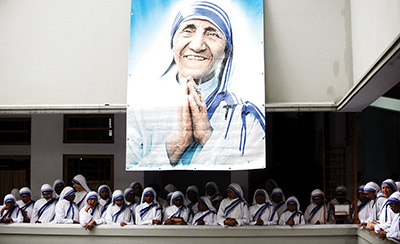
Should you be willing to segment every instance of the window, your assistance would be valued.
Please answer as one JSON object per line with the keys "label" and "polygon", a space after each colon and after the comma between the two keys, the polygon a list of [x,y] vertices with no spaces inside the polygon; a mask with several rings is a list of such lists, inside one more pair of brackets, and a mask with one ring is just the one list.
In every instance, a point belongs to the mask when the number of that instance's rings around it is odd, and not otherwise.
{"label": "window", "polygon": [[31,118],[0,118],[0,145],[31,145]]}
{"label": "window", "polygon": [[0,198],[3,199],[6,194],[10,193],[13,188],[19,189],[26,186],[30,185],[30,156],[0,156]]}
{"label": "window", "polygon": [[114,131],[113,133],[114,116],[107,114],[101,114],[99,115],[64,115],[64,143],[114,143]]}
{"label": "window", "polygon": [[107,184],[113,190],[113,177],[114,161],[113,155],[64,155],[64,174],[63,179],[66,185],[71,185],[71,182],[74,176],[79,174],[83,175],[86,179],[88,185],[91,190],[96,191],[100,185]]}

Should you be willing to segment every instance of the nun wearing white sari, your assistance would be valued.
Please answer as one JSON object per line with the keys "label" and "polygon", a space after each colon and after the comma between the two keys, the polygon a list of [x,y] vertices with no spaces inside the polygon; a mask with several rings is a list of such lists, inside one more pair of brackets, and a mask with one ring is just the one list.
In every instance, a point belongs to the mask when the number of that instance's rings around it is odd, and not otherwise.
{"label": "nun wearing white sari", "polygon": [[152,187],[148,187],[143,190],[143,192],[140,203],[136,208],[135,218],[137,226],[138,225],[146,225],[161,224],[162,220],[162,208],[158,203],[156,200],[156,193]]}
{"label": "nun wearing white sari", "polygon": [[365,185],[360,185],[362,186],[359,186],[357,191],[358,195],[357,206],[357,215],[359,223],[364,223],[368,221],[370,212],[369,213],[368,205],[369,205],[371,200],[367,197],[366,197],[364,193],[364,189]]}
{"label": "nun wearing white sari", "polygon": [[395,213],[393,212],[389,206],[388,201],[389,198],[393,193],[398,191],[397,187],[394,181],[390,179],[386,179],[388,180],[383,181],[381,185],[382,193],[384,197],[384,202],[379,211],[379,221],[378,225],[373,223],[366,227],[371,229],[372,225],[376,233],[380,230],[387,231],[388,227],[389,228],[392,221],[395,217]]}
{"label": "nun wearing white sari", "polygon": [[219,225],[224,226],[240,226],[249,224],[250,215],[247,203],[243,197],[243,193],[242,189],[239,184],[235,183],[231,183],[227,189],[227,193],[228,197],[222,200],[217,214],[217,221]]}
{"label": "nun wearing white sari", "polygon": [[84,176],[79,174],[75,176],[72,181],[73,187],[76,191],[75,195],[75,199],[74,201],[77,205],[80,211],[81,208],[82,209],[85,204],[84,203],[85,198],[87,194],[87,193],[91,191],[87,184],[87,182]]}
{"label": "nun wearing white sari", "polygon": [[107,208],[105,218],[106,223],[112,225],[119,225],[122,227],[126,225],[133,225],[134,223],[134,219],[130,209],[127,206],[125,202],[124,196],[121,190],[115,190],[112,195],[112,201],[113,203]]}
{"label": "nun wearing white sari", "polygon": [[197,207],[199,211],[195,214],[193,218],[192,225],[218,225],[217,220],[217,215],[216,210],[213,205],[209,197],[204,196],[199,199],[198,203],[198,207]]}
{"label": "nun wearing white sari", "polygon": [[281,215],[281,216],[279,220],[279,225],[291,225],[289,226],[298,225],[304,225],[305,223],[304,217],[302,212],[300,210],[300,204],[297,198],[293,196],[292,196],[287,199],[286,205],[287,207],[286,211]]}
{"label": "nun wearing white sari", "polygon": [[198,212],[198,207],[199,191],[197,186],[193,185],[189,186],[188,185],[185,196],[184,203],[186,206],[190,211],[190,215],[192,216]]}
{"label": "nun wearing white sari", "polygon": [[278,216],[277,214],[273,215],[273,207],[266,190],[261,189],[257,189],[253,197],[253,205],[249,207],[250,217],[250,225],[277,225],[278,221]]}
{"label": "nun wearing white sari", "polygon": [[60,195],[61,191],[64,189],[65,185],[64,181],[60,180],[61,179],[56,179],[53,184],[53,190],[54,198],[58,200]]}
{"label": "nun wearing white sari", "polygon": [[111,197],[111,190],[109,186],[107,185],[100,185],[98,189],[98,197],[99,195],[98,201],[100,205],[101,211],[101,216],[103,216],[104,218],[106,210],[111,203],[112,202]]}
{"label": "nun wearing white sari", "polygon": [[379,220],[379,209],[377,205],[378,197],[377,199],[378,194],[381,194],[380,189],[380,188],[376,183],[371,181],[367,183],[364,187],[364,194],[366,194],[367,198],[370,199],[369,203],[365,206],[367,213],[368,211],[368,216],[367,221],[362,222],[361,225],[367,225],[368,222],[377,221]]}
{"label": "nun wearing white sari", "polygon": [[26,223],[30,223],[30,220],[32,216],[33,208],[35,203],[36,202],[32,200],[32,193],[29,187],[24,187],[19,190],[20,198],[22,200],[19,200],[15,203],[18,205],[22,212],[24,216],[24,222]]}
{"label": "nun wearing white sari", "polygon": [[132,214],[133,219],[135,219],[136,210],[135,210],[139,203],[140,203],[140,199],[136,203],[136,196],[134,191],[135,190],[129,187],[125,189],[124,192],[125,203],[130,210]]}
{"label": "nun wearing white sari", "polygon": [[219,207],[220,202],[223,198],[223,197],[220,192],[218,186],[215,182],[207,182],[205,188],[205,196],[209,197],[215,208],[218,209]]}
{"label": "nun wearing white sari", "polygon": [[184,197],[183,193],[179,191],[176,191],[172,194],[170,202],[170,206],[164,209],[163,214],[163,224],[168,225],[185,225],[191,221],[190,211],[184,204]]}
{"label": "nun wearing white sari", "polygon": [[54,196],[53,187],[48,184],[44,184],[41,188],[41,192],[42,198],[36,201],[34,205],[31,221],[31,223],[48,223],[52,222],[55,218],[55,210],[57,202],[57,200],[52,196]]}
{"label": "nun wearing white sari", "polygon": [[72,224],[79,223],[79,210],[75,202],[74,201],[75,195],[75,191],[72,187],[68,186],[63,189],[63,190],[60,195],[59,201],[56,205],[56,211],[55,220],[57,224]]}
{"label": "nun wearing white sari", "polygon": [[[316,189],[312,191],[311,195],[310,204],[305,211],[304,216],[304,218],[307,224],[327,224],[334,223],[334,216],[328,217],[328,206],[326,203],[325,197],[323,192],[319,189]],[[328,223],[328,219],[329,219],[333,220],[333,221],[329,222]]]}
{"label": "nun wearing white sari", "polygon": [[286,203],[285,196],[281,188],[274,188],[271,193],[270,198],[273,205],[273,215],[271,216],[277,215],[279,219],[282,214],[286,209]]}
{"label": "nun wearing white sari", "polygon": [[4,198],[4,204],[1,209],[0,212],[0,223],[22,223],[24,219],[22,212],[16,203],[16,199],[14,195],[10,194],[7,194]]}
{"label": "nun wearing white sari", "polygon": [[87,195],[85,199],[85,206],[80,210],[79,215],[80,224],[86,229],[90,230],[95,226],[93,225],[98,225],[105,224],[105,220],[104,219],[101,215],[101,211],[102,207],[99,203],[98,200],[98,194],[94,191],[90,191]]}
{"label": "nun wearing white sari", "polygon": [[386,237],[388,239],[395,242],[396,243],[400,243],[400,213],[399,215],[400,209],[400,194],[399,192],[395,192],[390,196],[388,200],[388,205],[389,203],[390,207],[395,214],[394,218],[390,226],[387,230],[388,231],[382,231],[378,232],[379,236],[382,238]]}

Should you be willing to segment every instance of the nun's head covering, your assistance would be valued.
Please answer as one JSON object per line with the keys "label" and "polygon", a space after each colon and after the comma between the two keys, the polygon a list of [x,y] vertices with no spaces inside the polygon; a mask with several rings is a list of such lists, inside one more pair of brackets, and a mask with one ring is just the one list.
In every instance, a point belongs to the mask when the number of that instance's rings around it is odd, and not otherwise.
{"label": "nun's head covering", "polygon": [[173,193],[171,197],[170,204],[171,206],[175,204],[173,202],[178,199],[180,199],[184,200],[184,196],[182,192],[178,191],[177,191],[173,192]]}
{"label": "nun's head covering", "polygon": [[28,195],[28,196],[32,197],[32,193],[30,189],[28,187],[24,187],[20,189],[19,192],[20,196],[24,196]]}
{"label": "nun's head covering", "polygon": [[13,190],[12,188],[11,194],[14,195],[14,196],[16,200],[20,200],[19,189],[15,188]]}
{"label": "nun's head covering", "polygon": [[198,199],[199,195],[199,191],[197,186],[193,185],[189,186],[186,190],[186,198],[188,199],[187,195],[191,192],[196,194]]}
{"label": "nun's head covering", "polygon": [[129,187],[133,189],[137,186],[143,187],[142,186],[140,182],[135,182],[137,181],[133,182],[132,182]]}
{"label": "nun's head covering", "polygon": [[129,187],[125,189],[124,192],[124,196],[125,200],[126,198],[129,194],[134,193],[134,192],[133,188]]}
{"label": "nun's head covering", "polygon": [[397,192],[398,190],[396,183],[391,179],[386,179],[386,180],[382,182],[381,187],[386,184],[387,185],[391,188],[393,192]]}
{"label": "nun's head covering", "polygon": [[388,203],[400,204],[400,192],[394,192],[388,199]]}
{"label": "nun's head covering", "polygon": [[342,186],[338,186],[335,191],[335,194],[341,193],[345,195],[347,194],[347,188],[345,186],[341,185]]}
{"label": "nun's head covering", "polygon": [[373,192],[377,194],[380,192],[380,188],[376,183],[371,181],[372,182],[368,182],[364,187],[364,191],[365,193],[369,192]]}
{"label": "nun's head covering", "polygon": [[121,199],[125,201],[124,196],[121,190],[115,190],[112,195],[112,201],[114,205],[115,203],[115,201]]}
{"label": "nun's head covering", "polygon": [[167,194],[173,192],[177,191],[177,189],[173,184],[169,184],[165,186],[164,189],[164,190]]}
{"label": "nun's head covering", "polygon": [[214,206],[213,206],[211,201],[209,197],[203,196],[201,198],[200,196],[199,202],[201,202],[208,207],[209,210],[212,211],[216,212],[216,210]]}
{"label": "nun's head covering", "polygon": [[272,206],[272,202],[271,202],[267,193],[266,190],[262,189],[257,189],[254,194],[253,197],[253,203],[252,203],[253,205],[258,204],[256,200],[256,196],[260,193],[264,195],[265,199],[264,203],[271,204]]}
{"label": "nun's head covering", "polygon": [[171,48],[173,44],[173,38],[175,34],[179,27],[183,22],[196,19],[201,20],[205,20],[211,23],[219,29],[226,37],[228,46],[227,51],[228,55],[232,51],[233,47],[232,40],[232,29],[229,17],[224,10],[217,5],[206,1],[196,1],[185,5],[178,13],[173,23],[171,31]]}
{"label": "nun's head covering", "polygon": [[154,198],[153,199],[153,203],[156,203],[156,193],[152,187],[146,187],[143,191],[143,192],[140,203],[144,203],[145,201],[145,199],[144,199],[146,195],[150,193],[151,194],[152,194]]}
{"label": "nun's head covering", "polygon": [[366,185],[361,185],[357,188],[357,192],[360,193],[360,192],[363,193],[364,191],[364,186]]}
{"label": "nun's head covering", "polygon": [[99,187],[97,192],[99,196],[103,190],[106,189],[108,190],[110,196],[111,194],[111,190],[109,186],[107,185],[103,185],[99,186]]}
{"label": "nun's head covering", "polygon": [[313,200],[319,198],[323,198],[324,200],[324,194],[320,189],[316,189],[311,192],[311,197],[310,202],[313,202]]}
{"label": "nun's head covering", "polygon": [[87,204],[89,200],[94,198],[94,199],[98,200],[98,196],[97,192],[93,191],[91,191],[86,195],[85,200],[85,201]]}
{"label": "nun's head covering", "polygon": [[61,179],[56,179],[53,184],[53,189],[55,192],[55,189],[59,186],[65,187],[65,185],[64,181],[60,180]]}
{"label": "nun's head covering", "polygon": [[400,191],[400,181],[396,181],[395,183],[397,187],[398,191]]}
{"label": "nun's head covering", "polygon": [[75,189],[69,186],[66,186],[62,191],[60,194],[60,199],[65,199],[70,196],[75,194],[76,191],[74,190]]}
{"label": "nun's head covering", "polygon": [[275,188],[271,193],[270,197],[271,199],[275,196],[282,196],[282,201],[285,201],[285,197],[283,192],[281,188]]}
{"label": "nun's head covering", "polygon": [[230,190],[236,194],[239,198],[243,199],[243,191],[240,185],[236,183],[232,183],[228,186],[227,190]]}
{"label": "nun's head covering", "polygon": [[211,181],[212,182],[207,182],[205,188],[205,192],[206,194],[204,195],[208,196],[207,192],[207,188],[211,188],[215,190],[216,193],[214,194],[220,194],[219,189],[216,183]]}
{"label": "nun's head covering", "polygon": [[16,204],[16,199],[14,195],[12,194],[7,194],[4,198],[4,203],[2,204],[6,205],[7,202],[14,202],[12,203]]}
{"label": "nun's head covering", "polygon": [[169,204],[170,206],[172,202],[171,201],[172,196],[174,192],[169,192],[166,197],[166,200],[170,199],[169,200]]}
{"label": "nun's head covering", "polygon": [[53,189],[51,185],[49,184],[43,184],[41,187],[41,193],[42,195],[46,193],[53,193]]}
{"label": "nun's head covering", "polygon": [[286,202],[286,206],[287,205],[291,203],[294,203],[296,206],[297,211],[301,212],[300,211],[300,204],[298,200],[295,196],[292,196],[288,198]]}
{"label": "nun's head covering", "polygon": [[86,192],[90,192],[91,191],[87,184],[87,182],[84,176],[80,174],[77,175],[73,178],[72,183],[78,184],[82,186]]}

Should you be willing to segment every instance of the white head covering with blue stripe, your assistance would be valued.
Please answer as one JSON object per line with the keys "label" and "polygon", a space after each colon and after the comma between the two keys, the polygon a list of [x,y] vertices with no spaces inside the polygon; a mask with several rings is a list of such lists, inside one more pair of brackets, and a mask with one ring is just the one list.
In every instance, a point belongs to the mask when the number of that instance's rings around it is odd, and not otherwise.
{"label": "white head covering with blue stripe", "polygon": [[16,203],[16,199],[13,194],[7,194],[4,198],[4,205],[8,202],[13,202],[14,204]]}
{"label": "white head covering with blue stripe", "polygon": [[396,183],[391,179],[386,179],[386,180],[382,182],[381,187],[386,184],[387,185],[391,188],[393,192],[397,192],[398,190]]}
{"label": "white head covering with blue stripe", "polygon": [[62,191],[60,194],[60,199],[65,199],[70,196],[74,194],[75,194],[75,190],[71,187],[70,186],[66,186]]}

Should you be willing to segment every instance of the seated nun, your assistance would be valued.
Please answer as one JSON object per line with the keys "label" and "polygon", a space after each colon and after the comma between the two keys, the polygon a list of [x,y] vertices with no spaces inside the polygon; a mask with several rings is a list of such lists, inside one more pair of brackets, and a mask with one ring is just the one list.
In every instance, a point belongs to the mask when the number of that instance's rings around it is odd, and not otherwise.
{"label": "seated nun", "polygon": [[287,208],[285,212],[281,215],[279,222],[279,225],[287,225],[291,226],[296,225],[302,225],[306,224],[304,219],[303,214],[300,210],[300,206],[299,202],[297,198],[293,196],[292,196],[287,199],[287,200],[286,204]]}
{"label": "seated nun", "polygon": [[137,226],[138,225],[158,225],[162,223],[162,208],[158,203],[156,200],[156,193],[152,187],[148,187],[144,189],[140,203],[136,208],[135,218]]}
{"label": "seated nun", "polygon": [[250,215],[247,203],[243,197],[243,193],[242,189],[239,184],[235,183],[231,183],[227,189],[227,195],[228,197],[222,200],[217,214],[217,221],[219,225],[224,226],[237,226],[248,225],[249,221]]}
{"label": "seated nun", "polygon": [[[312,190],[310,204],[307,208],[304,214],[304,218],[306,222],[306,224],[328,224],[328,219],[334,220],[333,216],[332,215],[329,219],[328,215],[328,206],[325,199],[324,193],[319,189]],[[330,222],[333,223],[335,222]]]}
{"label": "seated nun", "polygon": [[0,223],[22,223],[24,219],[22,212],[16,203],[16,198],[11,194],[7,194],[4,198],[4,207],[3,205],[0,211]]}
{"label": "seated nun", "polygon": [[100,225],[105,223],[105,219],[101,216],[101,212],[102,206],[99,204],[98,199],[98,194],[94,191],[90,191],[87,195],[85,199],[85,205],[80,211],[79,215],[80,223],[85,229],[86,230],[92,230],[95,225]]}
{"label": "seated nun", "polygon": [[109,186],[107,185],[101,185],[98,189],[98,203],[100,204],[101,212],[101,216],[104,217],[105,215],[106,210],[111,203],[112,202],[111,197],[111,190]]}
{"label": "seated nun", "polygon": [[124,196],[121,190],[115,190],[112,195],[112,202],[111,206],[108,207],[106,211],[105,220],[107,224],[119,225],[122,227],[128,225],[132,225],[134,224],[134,220],[131,211],[127,206],[125,202]]}
{"label": "seated nun", "polygon": [[22,187],[19,192],[21,201],[20,199],[15,203],[18,205],[22,212],[24,217],[24,221],[22,222],[29,223],[32,216],[33,208],[35,203],[36,202],[32,200],[32,194],[31,190],[27,187]]}
{"label": "seated nun", "polygon": [[215,209],[218,209],[221,201],[223,198],[223,197],[219,191],[219,189],[216,183],[211,181],[209,182],[207,182],[205,188],[205,196],[209,197]]}
{"label": "seated nun", "polygon": [[393,212],[395,213],[395,217],[392,221],[390,226],[386,231],[382,230],[378,231],[378,233],[379,237],[383,239],[385,238],[396,243],[400,243],[400,194],[399,192],[395,192],[390,196],[388,200],[388,204]]}
{"label": "seated nun", "polygon": [[183,193],[179,191],[176,191],[172,194],[170,202],[170,206],[165,209],[164,208],[163,216],[164,214],[163,220],[163,224],[166,225],[186,225],[191,221],[189,209],[184,205],[184,197]]}
{"label": "seated nun", "polygon": [[193,225],[217,225],[216,210],[213,205],[209,197],[205,196],[204,196],[199,199],[197,206],[198,211],[194,216],[192,222]]}
{"label": "seated nun", "polygon": [[197,205],[197,204],[199,197],[199,191],[197,186],[193,185],[192,185],[188,187],[186,191],[186,196],[184,200],[184,203],[189,210],[190,211],[190,215],[193,216],[198,212]]}
{"label": "seated nun", "polygon": [[55,196],[52,186],[48,184],[44,184],[41,188],[41,192],[42,198],[38,200],[35,202],[32,214],[31,223],[51,223],[55,218],[55,210],[57,202],[57,200],[52,196]]}
{"label": "seated nun", "polygon": [[273,207],[268,195],[268,194],[265,190],[261,189],[257,189],[253,197],[253,205],[249,208],[250,214],[250,225],[277,225],[278,221],[278,216],[277,214],[273,215]]}
{"label": "seated nun", "polygon": [[281,188],[274,188],[271,193],[270,198],[273,205],[273,215],[271,216],[277,215],[279,219],[282,214],[286,209],[286,203],[285,196]]}
{"label": "seated nun", "polygon": [[386,179],[388,180],[383,181],[381,185],[381,190],[384,197],[382,199],[384,200],[382,205],[379,211],[379,221],[378,223],[374,222],[369,222],[367,226],[367,229],[374,229],[376,233],[377,232],[381,230],[386,231],[390,226],[392,221],[395,217],[396,215],[389,206],[388,204],[389,204],[388,200],[389,198],[393,193],[398,191],[397,187],[394,181],[390,179]]}
{"label": "seated nun", "polygon": [[56,211],[55,220],[57,224],[79,224],[79,210],[75,202],[74,203],[75,195],[75,191],[72,187],[68,186],[61,191],[60,197],[57,204],[56,205]]}

